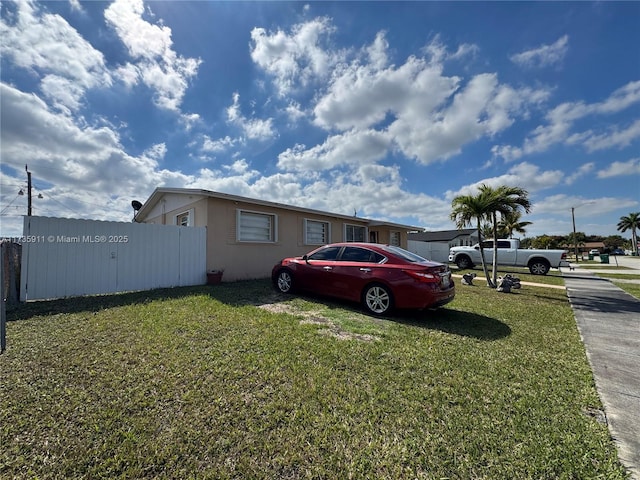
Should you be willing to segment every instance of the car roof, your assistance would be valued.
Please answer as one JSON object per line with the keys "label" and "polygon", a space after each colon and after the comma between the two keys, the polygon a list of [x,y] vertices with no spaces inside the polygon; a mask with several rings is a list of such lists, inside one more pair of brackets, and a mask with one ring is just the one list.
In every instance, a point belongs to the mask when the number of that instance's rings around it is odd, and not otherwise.
{"label": "car roof", "polygon": [[376,250],[382,250],[389,245],[375,243],[359,242],[336,242],[338,243],[333,243],[325,245],[319,248],[327,247],[331,247],[354,246],[359,247],[370,248]]}

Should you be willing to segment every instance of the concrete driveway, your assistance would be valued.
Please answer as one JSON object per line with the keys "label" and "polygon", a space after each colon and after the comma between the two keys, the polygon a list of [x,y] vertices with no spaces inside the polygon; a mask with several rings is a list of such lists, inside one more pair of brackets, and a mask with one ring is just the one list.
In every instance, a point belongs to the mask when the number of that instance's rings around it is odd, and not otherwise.
{"label": "concrete driveway", "polygon": [[[609,281],[595,276],[593,272],[640,275],[640,257],[610,257],[610,265],[572,264],[574,270],[563,268],[562,273],[581,337],[593,372],[597,390],[603,404],[609,430],[618,449],[619,459],[629,470],[633,479],[640,480],[640,300],[622,290]],[[627,267],[623,270],[612,270],[617,260],[617,265]]]}

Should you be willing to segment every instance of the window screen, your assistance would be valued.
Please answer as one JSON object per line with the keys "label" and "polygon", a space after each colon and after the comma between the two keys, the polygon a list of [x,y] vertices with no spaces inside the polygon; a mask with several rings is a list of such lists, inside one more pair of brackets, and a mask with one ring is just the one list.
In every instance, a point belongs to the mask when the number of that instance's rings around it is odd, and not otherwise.
{"label": "window screen", "polygon": [[311,220],[306,220],[305,225],[306,243],[309,244],[321,245],[329,243],[329,226],[328,222],[315,221]]}
{"label": "window screen", "polygon": [[239,238],[240,241],[258,242],[275,242],[275,215],[264,214],[242,211],[240,211],[238,224]]}

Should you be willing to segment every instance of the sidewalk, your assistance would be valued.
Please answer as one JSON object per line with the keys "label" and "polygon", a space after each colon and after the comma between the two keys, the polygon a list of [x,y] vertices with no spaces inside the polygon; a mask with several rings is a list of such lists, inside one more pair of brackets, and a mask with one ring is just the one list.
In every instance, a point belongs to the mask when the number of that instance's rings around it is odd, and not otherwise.
{"label": "sidewalk", "polygon": [[603,404],[610,432],[618,449],[619,459],[630,471],[633,479],[640,480],[640,301],[608,281],[597,277],[590,271],[580,265],[572,265],[576,270],[562,269],[568,296],[573,309],[577,324],[593,373],[598,393]]}

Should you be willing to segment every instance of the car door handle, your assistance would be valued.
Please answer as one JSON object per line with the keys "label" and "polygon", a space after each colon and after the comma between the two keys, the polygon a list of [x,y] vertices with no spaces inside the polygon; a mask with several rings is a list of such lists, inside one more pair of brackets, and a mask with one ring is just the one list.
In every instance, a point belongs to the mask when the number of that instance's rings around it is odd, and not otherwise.
{"label": "car door handle", "polygon": [[371,272],[371,269],[369,268],[360,268],[359,270],[363,272],[367,272],[365,273]]}
{"label": "car door handle", "polygon": [[328,272],[331,271],[332,271],[332,267],[328,266],[324,266],[326,267],[323,267],[323,270]]}

